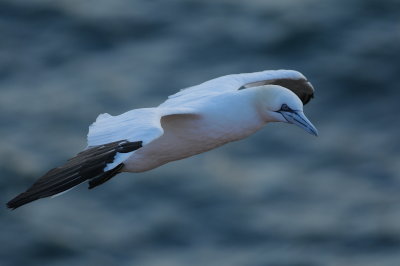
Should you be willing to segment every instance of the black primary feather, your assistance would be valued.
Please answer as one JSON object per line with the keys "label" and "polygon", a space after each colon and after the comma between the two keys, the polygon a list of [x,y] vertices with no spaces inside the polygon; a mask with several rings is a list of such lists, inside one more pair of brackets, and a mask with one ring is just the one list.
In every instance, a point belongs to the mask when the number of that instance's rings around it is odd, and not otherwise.
{"label": "black primary feather", "polygon": [[279,79],[267,80],[262,81],[252,82],[244,85],[239,88],[239,90],[245,89],[247,88],[266,85],[278,85],[286,88],[290,90],[296,94],[300,99],[302,101],[303,105],[306,105],[313,97],[314,99],[314,89],[312,85],[305,79],[296,79],[283,78]]}
{"label": "black primary feather", "polygon": [[126,153],[134,151],[142,147],[142,141],[130,142],[126,140],[122,140],[102,145],[91,147],[81,152],[74,157],[70,159],[62,166],[52,169],[39,179],[28,189],[7,203],[7,207],[13,209],[17,208],[23,205],[38,199],[55,195],[65,191],[89,179],[89,189],[93,188],[107,181],[117,174],[123,168],[123,163],[108,171],[103,171],[108,163],[113,163],[116,153]]}

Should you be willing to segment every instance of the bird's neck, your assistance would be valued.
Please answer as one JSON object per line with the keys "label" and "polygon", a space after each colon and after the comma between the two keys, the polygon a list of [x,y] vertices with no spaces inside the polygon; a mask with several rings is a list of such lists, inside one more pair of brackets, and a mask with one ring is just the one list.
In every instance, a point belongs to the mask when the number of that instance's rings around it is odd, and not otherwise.
{"label": "bird's neck", "polygon": [[274,122],[277,120],[273,117],[270,117],[269,113],[267,112],[266,105],[267,99],[264,99],[267,97],[265,93],[265,88],[259,87],[252,87],[240,91],[240,97],[246,102],[250,112],[253,113],[253,117],[260,121],[259,123],[263,123],[261,124],[264,125],[269,122]]}
{"label": "bird's neck", "polygon": [[234,107],[236,119],[241,121],[243,123],[248,120],[248,125],[252,124],[252,127],[259,128],[263,127],[267,123],[273,121],[269,117],[265,115],[264,107],[262,104],[264,95],[260,91],[257,87],[253,88],[249,88],[241,90],[234,94],[234,98],[230,104],[231,107]]}

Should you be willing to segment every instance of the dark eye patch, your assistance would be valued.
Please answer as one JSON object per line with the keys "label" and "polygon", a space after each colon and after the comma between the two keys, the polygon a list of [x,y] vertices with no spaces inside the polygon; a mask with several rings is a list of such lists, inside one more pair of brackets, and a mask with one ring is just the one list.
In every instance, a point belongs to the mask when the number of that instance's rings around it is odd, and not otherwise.
{"label": "dark eye patch", "polygon": [[293,112],[293,110],[286,104],[282,104],[281,109],[279,111],[289,112]]}

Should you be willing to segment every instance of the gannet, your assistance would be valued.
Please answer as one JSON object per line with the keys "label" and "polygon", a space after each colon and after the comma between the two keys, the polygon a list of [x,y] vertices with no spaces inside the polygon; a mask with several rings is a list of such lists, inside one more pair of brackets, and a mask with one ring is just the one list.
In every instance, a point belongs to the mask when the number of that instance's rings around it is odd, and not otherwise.
{"label": "gannet", "polygon": [[121,172],[144,172],[168,163],[208,151],[225,144],[245,138],[254,133],[270,122],[282,122],[297,125],[313,135],[318,136],[317,130],[303,113],[303,107],[314,95],[314,88],[302,74],[293,70],[269,70],[260,72],[236,74],[224,76],[207,81],[199,85],[184,89],[168,97],[166,101],[157,107],[137,109],[116,116],[101,114],[89,128],[87,139],[88,147],[61,166],[51,170],[39,179],[29,188],[7,203],[8,208],[14,209],[38,199],[61,194],[87,180],[90,189],[99,186]]}

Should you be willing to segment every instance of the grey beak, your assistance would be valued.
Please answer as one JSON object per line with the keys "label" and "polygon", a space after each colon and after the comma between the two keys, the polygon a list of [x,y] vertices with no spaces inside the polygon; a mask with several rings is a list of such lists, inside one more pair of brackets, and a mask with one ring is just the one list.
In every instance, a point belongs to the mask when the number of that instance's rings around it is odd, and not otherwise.
{"label": "grey beak", "polygon": [[299,111],[289,112],[281,111],[282,116],[286,119],[288,123],[294,124],[305,130],[309,133],[315,136],[318,136],[318,131],[315,127],[307,118],[304,114],[303,112]]}

